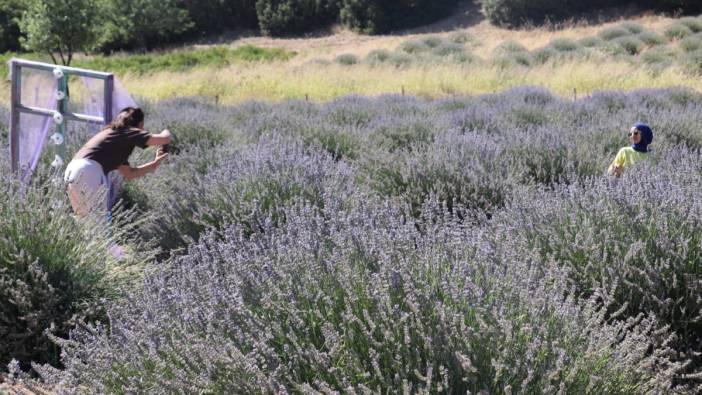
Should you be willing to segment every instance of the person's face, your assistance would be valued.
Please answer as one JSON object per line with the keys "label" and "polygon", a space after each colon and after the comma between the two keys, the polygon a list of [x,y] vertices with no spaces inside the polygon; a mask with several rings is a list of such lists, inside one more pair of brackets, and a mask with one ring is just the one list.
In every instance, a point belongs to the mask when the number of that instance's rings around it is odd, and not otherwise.
{"label": "person's face", "polygon": [[632,127],[628,134],[629,140],[632,144],[638,144],[641,140],[641,132],[637,129],[634,127]]}

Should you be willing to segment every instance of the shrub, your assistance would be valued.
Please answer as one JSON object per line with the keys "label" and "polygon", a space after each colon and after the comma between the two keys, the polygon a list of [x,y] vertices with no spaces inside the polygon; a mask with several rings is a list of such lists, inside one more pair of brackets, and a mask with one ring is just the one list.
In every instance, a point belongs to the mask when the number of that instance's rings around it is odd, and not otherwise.
{"label": "shrub", "polygon": [[357,56],[353,54],[340,54],[342,55],[338,55],[335,59],[335,62],[346,66],[358,64],[359,60]]}
{"label": "shrub", "polygon": [[623,49],[627,54],[632,55],[636,55],[640,53],[643,49],[645,45],[642,41],[635,37],[631,36],[624,36],[626,37],[621,37],[612,41]]}
{"label": "shrub", "polygon": [[556,38],[549,43],[550,47],[559,52],[570,52],[575,51],[580,48],[577,43],[569,39],[563,38]]}
{"label": "shrub", "polygon": [[491,22],[498,25],[510,27],[521,26],[527,24],[539,24],[547,20],[551,20],[558,19],[569,16],[578,6],[577,2],[572,1],[540,0],[527,2],[510,0],[481,0],[482,9],[484,13]]}
{"label": "shrub", "polygon": [[340,11],[341,22],[346,26],[354,30],[369,34],[375,34],[384,33],[399,29],[412,27],[428,23],[450,14],[458,2],[454,0],[441,0],[437,1],[423,0],[410,0],[401,2],[382,0],[341,0]]}
{"label": "shrub", "polygon": [[663,45],[668,41],[664,37],[654,32],[645,31],[636,35],[635,37],[642,41],[646,45],[650,46]]}
{"label": "shrub", "polygon": [[474,42],[475,38],[470,34],[466,32],[459,31],[451,34],[448,38],[448,40],[454,43],[459,44],[465,44]]}
{"label": "shrub", "polygon": [[480,61],[480,59],[474,55],[468,52],[462,52],[452,56],[453,61],[460,64],[468,64],[475,63]]}
{"label": "shrub", "polygon": [[493,64],[497,65],[498,67],[505,68],[517,67],[518,66],[527,67],[531,66],[532,60],[532,55],[528,52],[515,52],[513,53],[508,53],[494,57],[492,60]]}
{"label": "shrub", "polygon": [[443,57],[452,56],[456,56],[461,54],[465,52],[465,49],[462,45],[453,43],[445,43],[437,47],[432,50],[432,54]]}
{"label": "shrub", "polygon": [[693,34],[691,29],[685,25],[678,23],[674,23],[667,27],[664,31],[664,35],[670,40],[682,39],[683,38]]}
{"label": "shrub", "polygon": [[586,48],[593,48],[603,46],[605,42],[602,38],[594,36],[590,36],[592,37],[586,37],[578,41],[580,45],[581,45]]}
{"label": "shrub", "polygon": [[[702,274],[695,263],[702,251],[697,240],[697,210],[693,209],[695,197],[689,196],[690,186],[700,183],[698,153],[683,150],[679,153],[685,157],[686,169],[681,169],[677,164],[681,161],[660,158],[656,165],[651,163],[632,169],[618,185],[601,178],[568,187],[554,194],[552,199],[529,197],[530,204],[525,199],[499,216],[496,226],[512,229],[509,224],[519,224],[518,229],[533,229],[522,236],[527,245],[538,250],[542,257],[550,257],[572,270],[571,277],[582,293],[589,294],[596,284],[609,284],[607,294],[616,301],[611,311],[618,310],[626,316],[634,317],[643,312],[653,312],[667,322],[682,341],[675,346],[681,352],[694,354],[694,350],[687,348],[691,339],[698,339],[701,334],[699,325],[700,301],[695,290],[699,285],[692,285]],[[664,203],[663,196],[670,196],[671,190],[680,194],[676,203]],[[608,229],[607,236],[603,238],[602,229]],[[584,243],[575,240],[589,240]]]}
{"label": "shrub", "polygon": [[702,75],[702,49],[699,49],[685,54],[682,60],[683,64],[688,71],[696,75]]}
{"label": "shrub", "polygon": [[97,49],[105,53],[111,52],[118,49],[134,49],[142,51],[156,48],[175,41],[182,37],[194,26],[182,2],[173,0],[125,0],[123,1],[104,1],[105,8],[98,24],[98,38],[96,44]]}
{"label": "shrub", "polygon": [[671,55],[664,49],[658,47],[654,47],[646,51],[641,54],[640,58],[642,62],[648,65],[655,66],[668,66],[672,64]]}
{"label": "shrub", "polygon": [[702,32],[702,18],[698,17],[683,17],[685,18],[680,18],[677,22],[678,24],[683,25],[687,27],[694,33],[698,33]]}
{"label": "shrub", "polygon": [[394,53],[390,58],[390,62],[396,67],[400,68],[408,66],[413,63],[414,59],[410,56],[404,53]]}
{"label": "shrub", "polygon": [[[700,205],[697,194],[702,183],[701,94],[681,89],[600,92],[573,102],[532,86],[489,95],[426,100],[397,95],[368,98],[353,96],[323,104],[294,100],[272,104],[252,102],[233,107],[216,106],[192,99],[145,104],[154,130],[174,121],[180,150],[151,177],[127,183],[130,196],[144,208],[144,227],[154,233],[141,235],[175,256],[149,268],[142,288],[125,293],[125,298],[108,303],[110,323],[89,323],[74,330],[69,341],[56,339],[63,349],[64,371],[36,367],[57,392],[147,392],[151,389],[216,393],[347,391],[393,392],[405,383],[408,393],[423,391],[431,365],[432,392],[504,392],[507,385],[515,392],[614,393],[696,393],[700,336]],[[619,148],[626,145],[627,127],[639,118],[651,122],[657,137],[648,161],[629,169],[617,181],[601,176]],[[217,145],[194,137],[207,128]],[[153,151],[138,151],[135,163],[152,156]],[[44,214],[33,208],[26,225]]]}
{"label": "shrub", "polygon": [[[290,223],[282,228],[269,227],[249,240],[241,227],[229,227],[222,237],[206,237],[172,265],[157,268],[138,293],[111,308],[111,328],[93,324],[74,331],[71,341],[63,341],[65,371],[36,367],[44,379],[63,393],[86,387],[103,394],[128,389],[144,393],[156,387],[218,393],[351,391],[390,392],[397,390],[457,393],[500,392],[506,387],[525,394],[567,388],[568,392],[626,393],[632,388],[645,392],[665,392],[673,387],[674,376],[682,370],[671,358],[665,342],[670,334],[653,319],[619,320],[593,297],[582,302],[573,296],[566,274],[550,261],[542,260],[499,234],[483,237],[457,224],[457,219],[434,201],[426,203],[423,222],[407,221],[397,206],[380,202],[371,196],[358,195],[353,198],[363,207],[332,201],[318,212],[301,205],[285,210]],[[431,232],[421,232],[424,223],[432,223]]]}
{"label": "shrub", "polygon": [[[0,211],[0,283],[0,362],[5,367],[12,359],[16,359],[26,369],[31,361],[59,366],[60,350],[44,333],[51,328],[56,335],[66,336],[78,319],[99,319],[103,317],[101,299],[117,297],[120,287],[128,287],[136,278],[135,274],[143,263],[145,254],[128,249],[123,261],[117,261],[109,251],[117,240],[124,245],[126,240],[118,222],[113,223],[113,235],[110,241],[101,223],[77,223],[72,216],[63,183],[54,181],[55,174],[38,173],[32,183],[22,186],[3,164],[0,168],[0,197],[4,202]],[[129,240],[136,249],[143,248],[134,240]],[[116,221],[124,217],[118,214]]]}
{"label": "shrub", "polygon": [[598,35],[601,38],[606,41],[611,41],[618,38],[631,35],[632,33],[631,31],[625,28],[620,26],[615,27],[607,28],[599,32]]}
{"label": "shrub", "polygon": [[303,1],[293,0],[256,0],[256,12],[260,29],[263,34],[276,36],[293,34],[312,30],[323,26],[331,22],[338,14],[338,2],[334,0],[311,1],[307,0]]}
{"label": "shrub", "polygon": [[21,49],[20,40],[20,29],[18,23],[18,21],[27,6],[25,2],[17,0],[0,0],[0,53],[11,51],[17,51]]}
{"label": "shrub", "polygon": [[635,35],[643,33],[645,29],[644,28],[643,26],[637,23],[633,22],[626,22],[619,24],[618,27],[626,30],[630,33]]}
{"label": "shrub", "polygon": [[690,36],[686,37],[679,42],[680,48],[685,52],[692,52],[702,48],[702,36],[696,35],[694,36]]}
{"label": "shrub", "polygon": [[558,56],[558,52],[550,46],[540,48],[532,52],[531,56],[535,63],[542,64],[546,63],[554,58]]}
{"label": "shrub", "polygon": [[527,48],[520,43],[512,40],[507,41],[503,42],[494,49],[492,53],[499,55],[505,54],[520,53],[528,53]]}
{"label": "shrub", "polygon": [[385,49],[378,49],[370,52],[366,57],[367,62],[374,65],[383,63],[387,61],[391,58],[392,54],[391,52]]}
{"label": "shrub", "polygon": [[184,0],[183,3],[188,12],[190,19],[194,22],[193,33],[199,35],[206,34],[219,33],[226,30],[246,28],[258,28],[258,21],[256,11],[256,0],[236,0],[232,1],[210,0]]}
{"label": "shrub", "polygon": [[436,36],[429,36],[422,39],[421,42],[425,44],[427,47],[431,48],[435,48],[439,46],[443,43],[444,40],[440,37]]}
{"label": "shrub", "polygon": [[427,51],[429,50],[429,46],[425,43],[421,41],[412,40],[403,42],[400,46],[400,50],[410,54],[415,54]]}

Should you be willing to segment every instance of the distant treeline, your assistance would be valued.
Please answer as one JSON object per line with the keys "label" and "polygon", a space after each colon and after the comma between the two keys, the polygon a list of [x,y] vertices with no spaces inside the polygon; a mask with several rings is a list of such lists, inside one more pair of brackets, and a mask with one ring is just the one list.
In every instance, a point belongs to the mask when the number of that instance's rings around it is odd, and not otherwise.
{"label": "distant treeline", "polygon": [[102,52],[125,49],[151,49],[170,43],[223,32],[235,29],[259,29],[264,35],[281,36],[303,33],[326,27],[334,23],[340,23],[356,31],[368,34],[386,33],[427,23],[452,13],[458,0],[64,0],[0,0],[0,52],[21,50],[23,46],[32,50],[32,31],[47,31],[36,20],[31,14],[51,17],[53,11],[71,9],[69,23],[93,25],[92,19],[98,20],[97,26],[78,27],[94,38],[91,50]]}
{"label": "distant treeline", "polygon": [[577,0],[478,0],[482,5],[484,13],[492,23],[502,26],[516,27],[528,24],[540,24],[546,21],[559,21],[577,17],[583,13],[591,12],[610,7],[632,5],[656,11],[685,13],[689,14],[702,12],[702,1],[698,0],[591,0],[587,1]]}
{"label": "distant treeline", "polygon": [[[0,52],[60,48],[53,40],[62,44],[71,43],[74,50],[87,50],[107,53],[117,50],[147,50],[168,44],[237,29],[259,29],[264,35],[283,36],[309,32],[338,23],[365,34],[387,33],[432,22],[453,12],[459,0],[0,0]],[[516,26],[562,20],[607,7],[631,4],[657,11],[692,13],[702,12],[702,0],[477,0],[492,23],[504,26]]]}

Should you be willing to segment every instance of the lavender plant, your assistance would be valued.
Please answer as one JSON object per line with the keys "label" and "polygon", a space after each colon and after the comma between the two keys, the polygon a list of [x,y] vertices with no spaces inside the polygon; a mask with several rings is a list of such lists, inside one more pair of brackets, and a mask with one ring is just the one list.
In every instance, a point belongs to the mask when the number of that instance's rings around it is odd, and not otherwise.
{"label": "lavender plant", "polygon": [[642,313],[654,315],[667,324],[678,336],[670,345],[695,360],[695,366],[700,366],[699,353],[702,348],[702,305],[699,298],[702,273],[702,244],[700,240],[700,206],[696,191],[700,182],[700,151],[677,147],[676,152],[659,152],[652,162],[631,171],[617,182],[603,178],[594,179],[559,189],[552,194],[524,197],[514,201],[514,205],[499,213],[495,223],[514,230],[524,237],[528,246],[538,250],[543,259],[552,259],[571,269],[570,278],[582,294],[591,295],[593,290],[604,287],[621,313],[632,317]]}
{"label": "lavender plant", "polygon": [[[685,89],[603,92],[575,101],[555,97],[541,88],[524,87],[497,94],[430,101],[396,95],[368,98],[352,96],[321,104],[295,100],[276,104],[251,102],[230,109],[190,98],[147,104],[152,129],[178,124],[179,149],[152,179],[126,184],[124,198],[150,223],[139,234],[165,250],[159,265],[150,267],[141,288],[106,306],[110,320],[84,320],[68,340],[60,333],[53,337],[65,353],[62,371],[36,365],[45,381],[61,392],[135,393],[140,392],[386,392],[404,387],[408,392],[573,393],[694,393],[699,390],[700,349],[699,260],[699,204],[702,95]],[[650,123],[656,134],[650,161],[629,171],[614,185],[603,172],[626,139],[625,133],[636,120]]]}
{"label": "lavender plant", "polygon": [[[127,287],[137,280],[146,257],[139,251],[131,252],[119,262],[108,252],[117,240],[122,244],[128,239],[128,226],[108,237],[101,224],[79,224],[72,217],[63,185],[55,182],[54,174],[37,174],[31,183],[22,185],[10,172],[8,164],[4,160],[0,170],[0,201],[0,266],[0,362],[4,367],[14,358],[27,369],[31,361],[52,363],[58,366],[60,349],[43,333],[51,327],[57,335],[65,336],[79,318],[96,319],[104,314],[99,306],[100,299],[117,297],[121,287]],[[115,221],[127,219],[124,215],[117,215]],[[139,248],[139,244],[132,241],[133,248]]]}
{"label": "lavender plant", "polygon": [[253,235],[239,224],[226,229],[223,238],[207,236],[171,265],[162,267],[147,278],[143,290],[110,307],[110,330],[100,324],[88,325],[74,331],[70,341],[57,340],[63,347],[65,370],[35,366],[44,379],[62,393],[82,393],[86,389],[103,393],[142,392],[170,393],[184,391],[214,393],[266,392],[384,392],[402,389],[407,392],[554,392],[639,393],[673,388],[672,380],[681,367],[666,356],[668,335],[653,318],[619,321],[605,317],[605,310],[594,298],[581,302],[567,287],[567,274],[552,262],[545,262],[524,249],[515,257],[508,244],[462,225],[433,199],[423,208],[434,224],[432,232],[420,233],[396,206],[358,193],[350,207],[344,199],[331,199],[322,209],[300,201],[286,209],[286,224],[270,227]]}

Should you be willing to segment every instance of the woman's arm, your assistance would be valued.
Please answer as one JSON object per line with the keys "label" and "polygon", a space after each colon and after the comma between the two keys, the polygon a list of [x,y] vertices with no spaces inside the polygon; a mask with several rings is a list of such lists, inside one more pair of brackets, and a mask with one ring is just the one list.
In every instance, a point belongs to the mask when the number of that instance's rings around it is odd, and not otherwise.
{"label": "woman's arm", "polygon": [[147,141],[146,145],[150,146],[159,145],[166,145],[171,143],[172,135],[168,129],[164,129],[161,133],[156,134],[152,134]]}
{"label": "woman's arm", "polygon": [[623,149],[620,149],[615,158],[608,168],[608,173],[617,177],[619,177],[623,171],[625,162]]}
{"label": "woman's arm", "polygon": [[117,168],[118,172],[126,179],[124,180],[129,180],[145,176],[147,174],[154,171],[160,164],[168,155],[167,153],[163,153],[160,151],[158,151],[156,157],[153,161],[137,167],[133,168],[128,165],[122,165]]}

